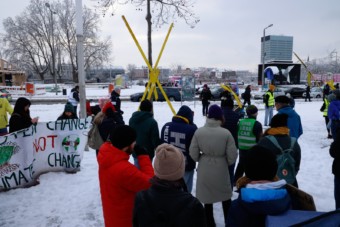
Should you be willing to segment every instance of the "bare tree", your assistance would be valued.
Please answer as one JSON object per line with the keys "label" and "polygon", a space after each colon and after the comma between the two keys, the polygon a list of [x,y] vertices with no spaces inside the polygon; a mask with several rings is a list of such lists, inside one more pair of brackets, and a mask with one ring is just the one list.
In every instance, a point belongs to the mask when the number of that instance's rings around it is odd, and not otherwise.
{"label": "bare tree", "polygon": [[[151,66],[153,65],[152,56],[152,24],[154,28],[159,28],[163,25],[169,23],[170,20],[176,20],[176,18],[182,19],[192,28],[199,22],[199,18],[194,14],[193,10],[194,4],[194,0],[96,0],[104,10],[104,15],[109,9],[113,10],[114,5],[122,5],[130,3],[135,6],[138,11],[143,11],[143,8],[146,7],[146,13],[147,29],[148,51],[148,59]],[[114,11],[112,11],[112,15],[114,15]]]}
{"label": "bare tree", "polygon": [[136,68],[137,68],[135,64],[128,64],[127,68],[128,74],[130,78],[130,79],[132,82],[135,77],[136,73]]}
{"label": "bare tree", "polygon": [[[62,77],[62,62],[70,63],[72,67],[73,81],[78,82],[78,68],[76,58],[76,43],[75,20],[75,7],[73,1],[66,0],[55,2],[51,2],[45,5],[46,1],[40,0],[31,0],[30,4],[22,14],[14,19],[10,17],[4,20],[5,35],[3,39],[6,45],[5,52],[10,59],[25,62],[28,67],[40,76],[40,79],[44,80],[44,75],[48,70],[55,80],[57,76]],[[99,30],[99,15],[85,7],[84,10],[84,39],[85,45],[85,67],[88,68],[101,65],[109,60],[109,56],[111,52],[111,44],[108,39],[101,41],[98,36]]]}

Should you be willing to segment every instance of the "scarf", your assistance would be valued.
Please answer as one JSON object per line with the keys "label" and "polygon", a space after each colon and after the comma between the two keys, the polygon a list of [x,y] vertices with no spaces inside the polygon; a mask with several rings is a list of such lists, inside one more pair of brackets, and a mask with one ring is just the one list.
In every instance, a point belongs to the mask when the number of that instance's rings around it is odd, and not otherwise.
{"label": "scarf", "polygon": [[274,128],[268,128],[264,133],[264,135],[289,135],[289,128],[287,127],[276,127]]}

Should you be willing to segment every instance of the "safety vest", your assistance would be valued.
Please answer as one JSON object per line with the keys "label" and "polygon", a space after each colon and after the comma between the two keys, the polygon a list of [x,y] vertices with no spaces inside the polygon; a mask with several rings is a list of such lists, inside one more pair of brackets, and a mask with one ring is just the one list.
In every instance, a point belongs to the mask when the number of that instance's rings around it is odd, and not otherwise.
{"label": "safety vest", "polygon": [[274,96],[272,92],[268,91],[267,90],[266,95],[268,94],[269,95],[268,104],[269,108],[271,106],[274,106]]}
{"label": "safety vest", "polygon": [[324,98],[325,108],[323,112],[323,116],[328,116],[328,107],[330,103],[329,102],[327,98]]}
{"label": "safety vest", "polygon": [[239,149],[244,150],[249,150],[252,146],[256,145],[256,137],[253,132],[254,124],[255,126],[256,119],[252,118],[245,118],[247,119],[242,119],[239,121],[238,134],[238,141]]}

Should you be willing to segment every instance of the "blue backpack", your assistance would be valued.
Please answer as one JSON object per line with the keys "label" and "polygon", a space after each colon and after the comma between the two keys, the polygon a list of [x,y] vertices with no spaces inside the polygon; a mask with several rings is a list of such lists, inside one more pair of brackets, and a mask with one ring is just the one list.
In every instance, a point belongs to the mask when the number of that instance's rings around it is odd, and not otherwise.
{"label": "blue backpack", "polygon": [[280,148],[281,154],[277,155],[277,159],[278,165],[277,175],[280,179],[284,179],[289,184],[293,184],[296,180],[296,176],[295,161],[293,157],[292,158],[291,153],[296,142],[296,138],[295,137],[291,137],[291,143],[290,147],[284,150],[282,148],[279,144],[275,137],[271,135],[267,136],[267,137],[279,150]]}

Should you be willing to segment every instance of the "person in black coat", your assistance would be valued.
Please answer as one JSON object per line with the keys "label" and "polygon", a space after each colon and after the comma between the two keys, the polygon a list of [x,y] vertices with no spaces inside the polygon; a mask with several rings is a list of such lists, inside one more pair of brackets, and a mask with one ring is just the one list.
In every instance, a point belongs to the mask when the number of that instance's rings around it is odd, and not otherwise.
{"label": "person in black coat", "polygon": [[203,206],[197,198],[187,191],[183,178],[185,170],[185,158],[182,152],[175,147],[169,144],[162,144],[156,148],[156,155],[154,159],[154,169],[155,175],[151,180],[151,188],[137,193],[133,213],[133,227],[148,227],[171,226],[200,227],[206,227],[206,220]]}
{"label": "person in black coat", "polygon": [[[234,106],[234,103],[232,99],[228,99],[224,104],[224,106],[221,106],[223,113],[225,122],[222,124],[222,127],[228,129],[231,133],[235,141],[235,144],[238,149],[238,124],[240,117],[240,115],[233,110]],[[231,185],[233,188],[234,177],[234,173],[235,163],[231,165],[230,164],[229,169],[230,179],[232,184]]]}
{"label": "person in black coat", "polygon": [[115,109],[118,113],[122,115],[124,113],[121,109],[121,102],[120,98],[121,88],[120,86],[116,86],[112,92],[111,93],[111,99],[113,106],[114,104]]}
{"label": "person in black coat", "polygon": [[210,103],[209,101],[212,97],[211,91],[210,90],[207,84],[204,84],[203,89],[200,95],[200,98],[202,102],[202,110],[203,116],[206,116],[208,112],[208,108]]}
{"label": "person in black coat", "polygon": [[32,119],[30,115],[30,110],[29,110],[31,103],[29,100],[23,97],[19,97],[21,98],[18,98],[15,104],[14,109],[9,122],[9,133],[13,132],[30,127],[32,124],[36,124],[38,121],[38,117],[36,117]]}
{"label": "person in black coat", "polygon": [[307,85],[306,90],[306,95],[305,100],[306,102],[308,98],[309,102],[311,102],[310,91],[311,93],[310,87],[311,86]]}
{"label": "person in black coat", "polygon": [[247,102],[248,106],[251,105],[251,85],[248,85],[246,88],[244,94],[243,92],[244,105],[243,103],[244,107]]}
{"label": "person in black coat", "polygon": [[340,133],[337,133],[335,140],[331,145],[330,148],[329,152],[332,158],[333,157],[334,158],[332,166],[332,172],[334,176],[334,193],[336,209],[339,209],[340,207]]}

